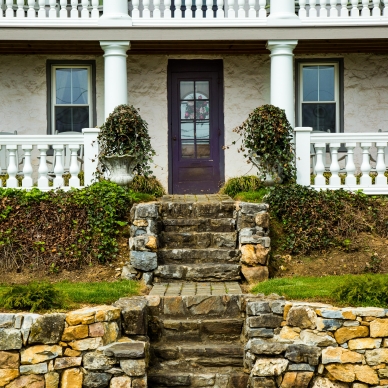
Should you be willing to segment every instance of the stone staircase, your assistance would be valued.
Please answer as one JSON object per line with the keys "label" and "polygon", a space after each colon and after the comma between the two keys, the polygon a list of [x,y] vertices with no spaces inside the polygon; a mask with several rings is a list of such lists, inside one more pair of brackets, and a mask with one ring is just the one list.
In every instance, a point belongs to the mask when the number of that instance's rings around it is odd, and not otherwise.
{"label": "stone staircase", "polygon": [[248,375],[243,372],[243,360],[244,350],[241,338],[244,321],[242,311],[242,299],[241,290],[237,282],[200,283],[186,282],[175,283],[159,284],[152,289],[150,295],[155,297],[155,306],[152,308],[152,298],[149,307],[149,329],[148,334],[151,341],[151,355],[150,368],[148,372],[148,387],[196,387],[243,388],[247,386]]}
{"label": "stone staircase", "polygon": [[160,213],[162,230],[159,235],[158,268],[154,273],[154,282],[191,281],[201,282],[218,281],[240,281],[240,253],[237,247],[237,239],[235,209],[235,202],[226,196],[214,196],[214,199],[207,197],[203,200],[195,201],[189,196],[185,196],[185,202],[178,198],[173,202],[169,196],[163,197]]}

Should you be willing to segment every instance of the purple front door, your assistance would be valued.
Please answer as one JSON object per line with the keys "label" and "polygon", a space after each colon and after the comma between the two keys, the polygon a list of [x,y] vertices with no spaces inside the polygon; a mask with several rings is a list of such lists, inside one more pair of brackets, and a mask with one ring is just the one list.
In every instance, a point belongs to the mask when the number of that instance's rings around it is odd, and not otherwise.
{"label": "purple front door", "polygon": [[213,61],[207,60],[170,60],[168,69],[169,81],[169,86],[170,158],[170,192],[176,194],[194,194],[217,193],[223,178],[223,114],[222,109],[223,103],[222,92],[223,88],[222,75],[222,60]]}

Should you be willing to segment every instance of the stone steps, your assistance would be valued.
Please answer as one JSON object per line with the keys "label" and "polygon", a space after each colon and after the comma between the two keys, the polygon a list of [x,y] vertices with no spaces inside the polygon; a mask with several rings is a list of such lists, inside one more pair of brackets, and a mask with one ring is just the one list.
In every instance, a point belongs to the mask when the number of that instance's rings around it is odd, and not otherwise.
{"label": "stone steps", "polygon": [[185,219],[164,219],[163,222],[165,232],[234,232],[236,222],[234,218],[219,218],[215,219],[209,218],[189,218]]}
{"label": "stone steps", "polygon": [[241,281],[240,268],[242,267],[238,264],[227,264],[205,263],[200,264],[177,264],[159,265],[157,269],[154,272],[154,282],[173,281],[194,281],[198,282],[219,281]]}
{"label": "stone steps", "polygon": [[240,250],[236,249],[216,248],[206,248],[202,249],[188,248],[162,249],[158,250],[158,262],[160,265],[173,264],[179,264],[183,263],[188,264],[212,263],[221,264],[239,264],[241,255]]}
{"label": "stone steps", "polygon": [[159,235],[160,245],[163,248],[175,249],[173,248],[197,248],[201,249],[208,248],[228,248],[235,249],[237,242],[237,236],[236,232],[167,232],[163,232]]}

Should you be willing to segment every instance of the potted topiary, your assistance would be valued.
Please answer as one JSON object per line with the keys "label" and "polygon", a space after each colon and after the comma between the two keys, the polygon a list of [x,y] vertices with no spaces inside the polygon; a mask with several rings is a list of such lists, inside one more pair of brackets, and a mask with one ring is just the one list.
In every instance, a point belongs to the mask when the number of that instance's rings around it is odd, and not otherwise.
{"label": "potted topiary", "polygon": [[147,175],[151,172],[149,165],[155,153],[151,145],[150,137],[148,133],[148,124],[141,117],[137,109],[132,106],[126,105],[119,105],[112,112],[101,127],[98,139],[100,149],[99,156],[103,173],[108,171],[110,180],[120,185],[127,185],[132,181],[135,174],[143,175]]}
{"label": "potted topiary", "polygon": [[292,139],[292,128],[286,117],[285,111],[272,105],[267,104],[255,109],[250,114],[247,120],[243,122],[240,126],[234,129],[242,138],[242,143],[240,149],[249,160],[252,163],[258,168],[258,174],[266,185],[294,180],[296,173],[294,159],[294,149]]}

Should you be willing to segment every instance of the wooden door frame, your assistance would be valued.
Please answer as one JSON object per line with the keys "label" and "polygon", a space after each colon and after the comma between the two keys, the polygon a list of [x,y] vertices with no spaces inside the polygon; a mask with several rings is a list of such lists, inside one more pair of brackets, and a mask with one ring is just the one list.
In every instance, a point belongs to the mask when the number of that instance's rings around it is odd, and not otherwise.
{"label": "wooden door frame", "polygon": [[168,59],[167,78],[167,91],[168,113],[168,191],[171,195],[173,187],[173,177],[172,170],[173,166],[172,143],[172,103],[171,99],[172,93],[172,73],[181,73],[191,72],[206,71],[218,72],[219,76],[218,89],[217,91],[219,96],[218,103],[218,115],[219,129],[220,133],[218,137],[220,150],[219,157],[220,185],[225,179],[225,158],[223,149],[225,136],[224,123],[224,90],[223,67],[223,60],[219,59],[215,60],[201,59],[188,60],[184,59]]}

